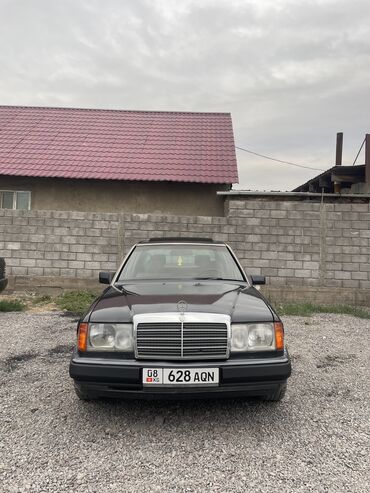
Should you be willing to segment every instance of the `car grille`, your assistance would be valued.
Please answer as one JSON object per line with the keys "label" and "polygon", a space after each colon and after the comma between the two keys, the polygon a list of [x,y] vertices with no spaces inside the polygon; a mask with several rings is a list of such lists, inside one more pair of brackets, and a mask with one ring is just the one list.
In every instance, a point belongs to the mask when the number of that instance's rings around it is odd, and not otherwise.
{"label": "car grille", "polygon": [[179,322],[169,323],[138,323],[136,331],[136,355],[138,358],[171,359],[195,359],[228,358],[228,332],[227,325],[223,323],[201,323]]}

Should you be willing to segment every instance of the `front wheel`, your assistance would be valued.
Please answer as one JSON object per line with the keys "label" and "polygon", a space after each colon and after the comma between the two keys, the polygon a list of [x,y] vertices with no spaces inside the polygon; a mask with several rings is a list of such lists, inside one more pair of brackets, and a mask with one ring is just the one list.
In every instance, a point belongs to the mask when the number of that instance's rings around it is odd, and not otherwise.
{"label": "front wheel", "polygon": [[98,396],[90,391],[87,390],[82,386],[76,383],[74,383],[74,389],[77,396],[80,400],[84,401],[88,401],[97,400]]}
{"label": "front wheel", "polygon": [[277,389],[268,393],[264,396],[261,398],[265,401],[276,402],[282,400],[285,395],[287,387],[286,383],[280,385]]}

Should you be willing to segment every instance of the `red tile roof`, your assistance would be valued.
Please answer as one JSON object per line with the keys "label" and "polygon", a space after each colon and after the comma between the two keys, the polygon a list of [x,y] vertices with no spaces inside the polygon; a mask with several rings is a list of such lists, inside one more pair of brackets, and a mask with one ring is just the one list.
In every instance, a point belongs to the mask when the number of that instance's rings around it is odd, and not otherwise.
{"label": "red tile roof", "polygon": [[216,183],[236,183],[238,179],[231,116],[227,113],[195,113],[53,108],[19,107],[0,106],[0,175],[110,180],[141,180]]}

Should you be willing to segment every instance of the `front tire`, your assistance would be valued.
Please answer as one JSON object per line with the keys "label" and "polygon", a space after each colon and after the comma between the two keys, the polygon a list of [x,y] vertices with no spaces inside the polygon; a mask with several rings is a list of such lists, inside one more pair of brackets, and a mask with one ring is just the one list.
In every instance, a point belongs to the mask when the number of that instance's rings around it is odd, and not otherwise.
{"label": "front tire", "polygon": [[286,383],[280,385],[277,389],[268,393],[262,398],[264,401],[275,402],[281,401],[285,395],[287,387]]}
{"label": "front tire", "polygon": [[76,383],[74,383],[74,389],[77,396],[80,400],[85,401],[91,401],[96,400],[99,398],[96,394],[92,392],[87,390],[82,386]]}

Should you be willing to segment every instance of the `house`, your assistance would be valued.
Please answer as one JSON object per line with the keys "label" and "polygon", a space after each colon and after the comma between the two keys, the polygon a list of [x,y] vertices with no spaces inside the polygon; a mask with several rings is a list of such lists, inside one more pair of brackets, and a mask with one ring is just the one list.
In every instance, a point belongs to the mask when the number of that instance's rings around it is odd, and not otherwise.
{"label": "house", "polygon": [[231,115],[227,113],[202,113],[112,110],[61,108],[0,106],[0,208],[110,212],[119,212],[223,215],[223,198],[215,192],[229,189],[238,179]]}

